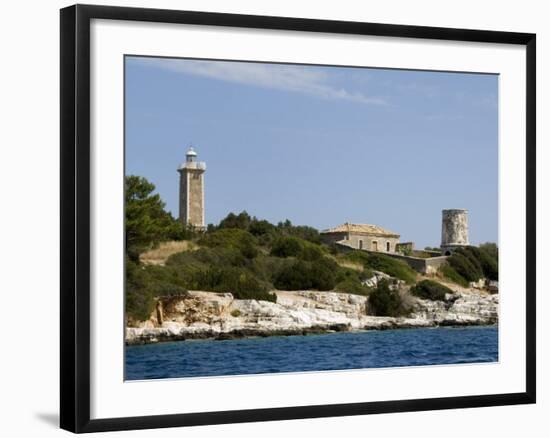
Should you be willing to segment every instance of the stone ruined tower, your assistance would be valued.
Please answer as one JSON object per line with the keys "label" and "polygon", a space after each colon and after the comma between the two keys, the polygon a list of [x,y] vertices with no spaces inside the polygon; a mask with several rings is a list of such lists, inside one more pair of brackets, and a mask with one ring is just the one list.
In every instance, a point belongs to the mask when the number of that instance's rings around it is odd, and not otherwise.
{"label": "stone ruined tower", "polygon": [[468,211],[464,209],[450,209],[446,210],[442,210],[442,228],[441,249],[444,255],[450,255],[453,250],[457,248],[469,245],[468,230]]}
{"label": "stone ruined tower", "polygon": [[181,222],[199,230],[205,230],[204,181],[204,175],[206,168],[205,162],[196,162],[197,154],[191,146],[186,155],[186,161],[179,166],[178,170],[180,177],[179,214],[179,218]]}

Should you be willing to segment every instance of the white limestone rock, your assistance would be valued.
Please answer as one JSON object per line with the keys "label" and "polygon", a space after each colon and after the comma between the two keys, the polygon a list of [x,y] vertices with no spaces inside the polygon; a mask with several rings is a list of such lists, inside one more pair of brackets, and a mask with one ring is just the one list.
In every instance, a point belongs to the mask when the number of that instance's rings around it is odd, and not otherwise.
{"label": "white limestone rock", "polygon": [[336,292],[298,291],[276,291],[277,302],[234,299],[233,294],[191,291],[186,296],[165,298],[162,302],[163,317],[161,326],[157,321],[155,311],[147,321],[126,329],[126,343],[131,344],[156,342],[194,338],[209,338],[239,336],[266,336],[276,334],[301,334],[311,332],[426,327],[441,325],[457,325],[492,324],[498,322],[498,295],[473,289],[461,289],[449,294],[445,301],[431,301],[409,296],[415,308],[408,318],[379,317],[367,315],[368,297]]}

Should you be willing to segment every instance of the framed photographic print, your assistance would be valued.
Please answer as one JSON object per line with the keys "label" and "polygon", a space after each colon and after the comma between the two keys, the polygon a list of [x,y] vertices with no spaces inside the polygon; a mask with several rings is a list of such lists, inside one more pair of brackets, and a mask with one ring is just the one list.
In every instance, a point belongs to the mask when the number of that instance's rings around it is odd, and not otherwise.
{"label": "framed photographic print", "polygon": [[534,34],[196,12],[79,5],[61,9],[61,425],[73,433],[535,403],[535,40]]}

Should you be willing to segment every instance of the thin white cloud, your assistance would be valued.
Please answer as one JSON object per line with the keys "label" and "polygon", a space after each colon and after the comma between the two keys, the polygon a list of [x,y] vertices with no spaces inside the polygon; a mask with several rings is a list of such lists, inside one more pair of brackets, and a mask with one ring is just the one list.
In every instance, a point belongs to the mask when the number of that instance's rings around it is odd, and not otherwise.
{"label": "thin white cloud", "polygon": [[156,58],[138,58],[138,63],[166,70],[210,78],[218,80],[255,86],[264,88],[295,92],[330,100],[345,100],[364,104],[377,105],[386,105],[384,98],[368,96],[361,92],[335,87],[329,84],[329,77],[324,71],[300,66],[238,62],[187,60]]}

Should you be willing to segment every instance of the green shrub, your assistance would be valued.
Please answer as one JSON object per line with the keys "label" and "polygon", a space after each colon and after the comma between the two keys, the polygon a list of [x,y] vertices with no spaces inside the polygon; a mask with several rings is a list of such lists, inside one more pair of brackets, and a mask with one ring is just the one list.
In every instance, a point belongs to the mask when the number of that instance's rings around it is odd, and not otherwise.
{"label": "green shrub", "polygon": [[481,268],[472,263],[470,259],[472,257],[467,257],[464,253],[457,250],[450,256],[447,260],[450,266],[461,276],[469,282],[474,282],[479,280],[483,275]]}
{"label": "green shrub", "polygon": [[309,226],[298,225],[298,226],[292,224],[288,219],[283,222],[279,222],[277,225],[277,230],[283,235],[287,235],[297,237],[311,242],[317,244],[321,243],[320,235],[318,231],[314,228]]}
{"label": "green shrub", "polygon": [[299,226],[293,225],[289,219],[274,225],[265,220],[261,220],[255,217],[252,217],[245,211],[238,214],[230,213],[223,219],[222,219],[217,227],[212,225],[207,228],[209,232],[219,229],[238,229],[245,230],[258,237],[266,238],[265,240],[273,241],[272,236],[292,236],[317,244],[321,243],[319,232],[315,228],[307,226]]}
{"label": "green shrub", "polygon": [[321,259],[325,253],[321,247],[321,246],[299,238],[291,236],[279,236],[274,241],[271,248],[270,255],[278,257],[296,257],[306,261],[313,261]]}
{"label": "green shrub", "polygon": [[369,259],[369,255],[367,252],[363,251],[354,250],[345,254],[342,258],[344,260],[351,261],[349,262],[359,263],[364,265],[368,265]]}
{"label": "green shrub", "polygon": [[260,236],[273,235],[276,229],[275,225],[272,224],[266,220],[260,220],[253,218],[249,226],[248,230],[252,235],[256,236]]}
{"label": "green shrub", "polygon": [[355,281],[356,280],[360,282],[360,272],[350,268],[346,267],[342,267],[340,266],[336,272],[335,281],[338,283],[342,282],[351,278],[351,279]]}
{"label": "green shrub", "polygon": [[276,239],[278,236],[275,232],[271,232],[269,233],[262,234],[257,237],[257,238],[260,245],[267,248],[271,247],[273,243]]}
{"label": "green shrub", "polygon": [[229,266],[242,267],[248,265],[248,260],[242,255],[241,251],[235,248],[225,248],[221,247],[213,248],[204,247],[197,250],[178,253],[171,256],[166,260],[166,265],[170,266],[187,267],[191,266],[199,268],[202,268],[210,266]]}
{"label": "green shrub", "polygon": [[496,243],[492,243],[489,242],[479,245],[479,249],[486,253],[489,257],[490,257],[498,264],[499,255],[498,254],[498,247]]}
{"label": "green shrub", "polygon": [[196,272],[190,282],[193,289],[217,292],[231,292],[236,299],[252,299],[276,302],[276,295],[269,293],[269,287],[260,281],[250,272],[242,268],[228,267],[210,267],[210,268]]}
{"label": "green shrub", "polygon": [[233,309],[230,313],[231,316],[233,317],[237,317],[241,316],[241,313],[239,309]]}
{"label": "green shrub", "polygon": [[318,245],[302,239],[302,250],[299,256],[302,260],[311,261],[319,260],[324,257],[325,252],[323,251],[322,247]]}
{"label": "green shrub", "polygon": [[335,276],[338,266],[334,261],[326,257],[310,262],[311,269],[310,272],[312,287],[317,290],[324,291],[332,290],[335,285]]}
{"label": "green shrub", "polygon": [[154,266],[142,266],[126,257],[126,312],[129,317],[139,321],[147,320],[154,309],[155,298],[161,296],[182,295],[186,293],[186,289],[178,279],[173,270]]}
{"label": "green shrub", "polygon": [[[258,258],[250,260],[245,257],[239,249],[230,246],[226,247],[201,248],[195,251],[176,254],[168,258],[165,269],[170,269],[174,272],[173,281],[183,285],[188,289],[201,290],[216,292],[231,292],[235,298],[275,301],[276,297],[268,292],[273,288],[268,265],[257,265]],[[218,231],[234,231],[232,228]],[[260,261],[266,258],[261,256]]]}
{"label": "green shrub", "polygon": [[295,237],[283,236],[279,236],[273,243],[271,250],[270,255],[278,257],[297,257],[301,254],[302,250],[302,246],[299,239]]}
{"label": "green shrub", "polygon": [[369,279],[370,279],[374,276],[374,272],[372,269],[365,267],[364,267],[362,271],[358,272],[359,278],[362,281]]}
{"label": "green shrub", "polygon": [[313,286],[311,279],[309,263],[299,260],[290,263],[286,263],[275,276],[273,282],[276,288],[280,290],[304,290],[311,289]]}
{"label": "green shrub", "polygon": [[473,282],[485,277],[491,280],[498,280],[498,248],[493,244],[485,244],[480,248],[471,246],[457,249],[448,259],[449,265],[462,277],[469,282]]}
{"label": "green shrub", "polygon": [[139,321],[147,320],[152,312],[154,304],[154,297],[147,285],[147,276],[143,269],[138,264],[134,262],[128,257],[126,257],[126,305],[126,310],[127,316]]}
{"label": "green shrub", "polygon": [[339,292],[343,292],[346,293],[366,296],[370,293],[371,289],[366,286],[362,285],[360,279],[352,277],[348,277],[337,283],[334,289]]}
{"label": "green shrub", "polygon": [[272,283],[274,278],[279,271],[287,264],[292,260],[260,254],[259,256],[253,259],[248,269],[259,279],[265,282]]}
{"label": "green shrub", "polygon": [[369,295],[368,302],[371,313],[376,316],[389,316],[394,317],[407,315],[410,311],[400,296],[399,291],[391,289],[387,280],[384,279],[379,282],[377,288],[372,291]]}
{"label": "green shrub", "polygon": [[383,254],[374,254],[363,251],[356,250],[348,253],[343,256],[343,259],[349,261],[356,263],[361,263],[370,273],[374,270],[383,272],[391,276],[402,280],[409,284],[413,284],[416,280],[416,272],[404,262]]}
{"label": "green shrub", "polygon": [[368,261],[366,267],[375,270],[383,272],[391,276],[402,280],[409,284],[413,284],[416,280],[416,272],[403,261],[394,259],[388,256],[379,254],[369,254]]}
{"label": "green shrub", "polygon": [[312,289],[324,291],[333,289],[335,285],[335,274],[339,268],[335,262],[325,257],[312,262],[301,260],[295,260],[284,264],[276,274],[273,282],[276,288],[280,290],[305,290]]}
{"label": "green shrub", "polygon": [[478,279],[483,277],[484,275],[483,269],[480,261],[478,258],[479,252],[478,248],[471,246],[467,247],[460,248],[455,251],[455,254],[461,254],[465,256],[474,268],[474,270]]}
{"label": "green shrub", "polygon": [[235,228],[224,228],[205,234],[198,242],[200,246],[214,247],[233,248],[238,249],[245,258],[252,259],[258,255],[257,241],[256,238],[247,231]]}
{"label": "green shrub", "polygon": [[491,252],[481,248],[473,247],[468,248],[473,254],[479,262],[484,276],[490,280],[498,281],[498,258],[495,258]]}
{"label": "green shrub", "polygon": [[439,269],[443,276],[448,279],[455,283],[456,283],[464,287],[468,287],[469,286],[469,282],[457,272],[454,268],[447,264],[445,264]]}
{"label": "green shrub", "polygon": [[361,284],[364,280],[369,279],[373,277],[373,272],[367,268],[362,269],[364,270],[359,271],[351,268],[339,266],[336,272],[335,280],[337,284],[340,283],[345,282],[349,280],[354,283],[358,283]]}
{"label": "green shrub", "polygon": [[412,294],[421,298],[430,300],[435,301],[445,301],[445,295],[452,292],[452,290],[445,286],[435,281],[429,280],[422,280],[410,289]]}

